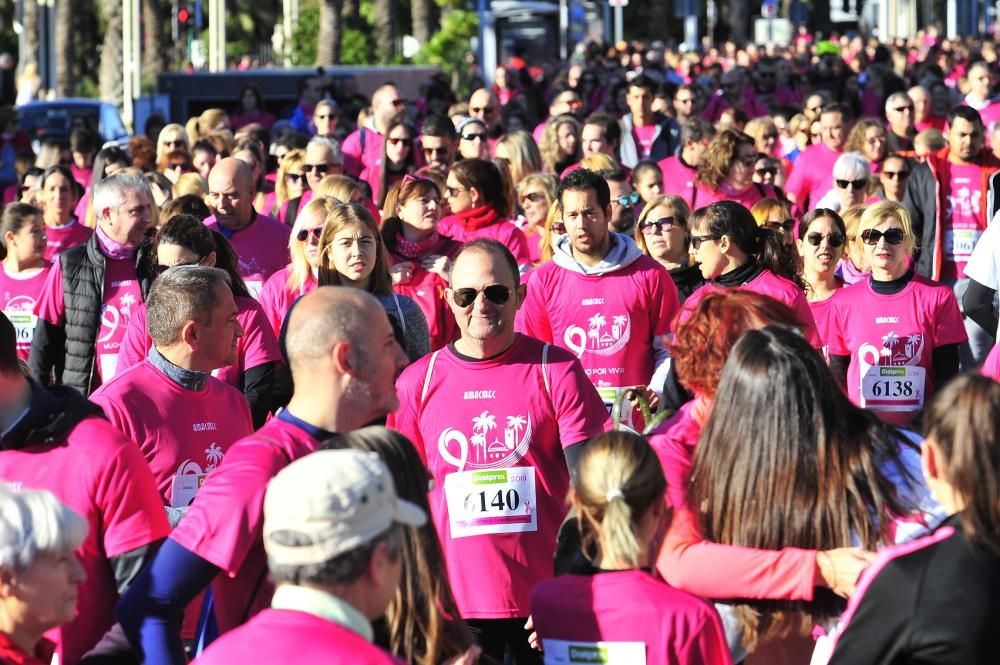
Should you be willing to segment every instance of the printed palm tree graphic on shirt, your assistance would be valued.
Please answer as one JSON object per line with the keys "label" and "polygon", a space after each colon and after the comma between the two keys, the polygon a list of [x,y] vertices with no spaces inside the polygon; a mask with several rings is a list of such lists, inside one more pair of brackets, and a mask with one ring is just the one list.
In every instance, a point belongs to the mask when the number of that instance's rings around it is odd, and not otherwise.
{"label": "printed palm tree graphic on shirt", "polygon": [[136,302],[134,295],[130,293],[125,293],[119,300],[119,311],[126,317],[131,317],[131,308]]}
{"label": "printed palm tree graphic on shirt", "polygon": [[[872,344],[864,343],[860,346],[858,353],[861,381],[876,367],[886,367],[919,366],[924,347],[924,336],[920,333],[913,333],[901,336],[894,331],[890,331],[881,337],[882,346],[878,348]],[[917,396],[923,391],[918,389]]]}
{"label": "printed palm tree graphic on shirt", "polygon": [[[468,436],[457,428],[447,427],[438,437],[439,452],[445,461],[461,470],[472,469],[504,468],[513,466],[526,454],[531,442],[532,432],[531,419],[529,415],[519,415],[507,416],[502,438],[496,434],[490,435],[498,426],[498,417],[486,410],[477,416],[472,417],[472,435]],[[470,446],[472,451],[471,461],[469,454]],[[457,455],[453,448],[457,445]]]}
{"label": "printed palm tree graphic on shirt", "polygon": [[222,450],[214,441],[209,447],[204,450],[207,464],[206,472],[214,470],[222,460],[224,456],[224,452]]}
{"label": "printed palm tree graphic on shirt", "polygon": [[614,355],[624,348],[630,337],[631,327],[630,317],[626,314],[611,315],[612,326],[607,330],[608,318],[603,312],[594,314],[587,319],[588,325],[586,331],[582,326],[571,325],[566,328],[563,338],[564,345],[581,358],[586,352],[604,356]]}
{"label": "printed palm tree graphic on shirt", "polygon": [[124,324],[130,318],[132,306],[137,303],[135,296],[130,293],[125,293],[119,298],[118,307],[108,304],[102,305],[101,312],[101,320],[102,328],[106,332],[96,341],[101,342],[105,342],[110,340],[114,337],[119,325]]}

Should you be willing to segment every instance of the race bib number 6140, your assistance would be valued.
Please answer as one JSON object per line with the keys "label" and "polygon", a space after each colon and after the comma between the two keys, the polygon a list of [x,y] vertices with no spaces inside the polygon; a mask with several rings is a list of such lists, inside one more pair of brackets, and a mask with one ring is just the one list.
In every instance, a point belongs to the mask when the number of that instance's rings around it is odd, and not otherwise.
{"label": "race bib number 6140", "polygon": [[504,468],[450,473],[445,479],[444,487],[447,501],[451,534],[452,538],[504,533],[537,531],[537,511],[534,467],[512,467]]}

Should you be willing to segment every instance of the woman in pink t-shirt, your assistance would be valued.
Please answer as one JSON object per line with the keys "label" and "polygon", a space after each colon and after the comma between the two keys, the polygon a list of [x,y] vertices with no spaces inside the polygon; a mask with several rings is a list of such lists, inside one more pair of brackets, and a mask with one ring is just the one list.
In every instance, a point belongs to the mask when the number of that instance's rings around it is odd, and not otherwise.
{"label": "woman in pink t-shirt", "polygon": [[798,253],[802,260],[802,279],[807,284],[806,296],[815,319],[819,334],[824,344],[823,349],[827,355],[827,345],[833,325],[832,304],[836,295],[843,287],[845,282],[836,276],[836,269],[842,257],[846,238],[846,229],[843,221],[837,213],[830,209],[820,208],[806,214],[799,225],[797,245]]}
{"label": "woman in pink t-shirt", "polygon": [[46,243],[46,233],[41,211],[34,206],[22,203],[11,203],[6,206],[0,219],[0,254],[3,258],[0,270],[0,310],[13,324],[16,332],[18,357],[27,362],[37,318],[34,313],[35,306],[51,266],[44,258]]}
{"label": "woman in pink t-shirt", "polygon": [[910,261],[916,242],[909,213],[905,207],[895,202],[883,201],[867,208],[860,219],[857,247],[864,255],[871,268],[870,276],[844,290],[835,301],[833,333],[828,341],[831,368],[854,402],[894,424],[905,425],[921,412],[936,386],[942,385],[959,371],[959,348],[967,339],[961,313],[952,290],[914,273]]}
{"label": "woman in pink t-shirt", "polygon": [[573,115],[563,114],[550,119],[545,126],[539,146],[544,170],[549,173],[560,174],[569,166],[578,162],[582,156],[580,138],[582,129],[580,123]]}
{"label": "woman in pink t-shirt", "polygon": [[773,188],[753,182],[753,173],[757,155],[753,138],[729,128],[719,133],[711,142],[699,162],[691,208],[696,211],[715,202],[725,200],[738,202],[748,209],[765,197],[777,198]]}
{"label": "woman in pink t-shirt", "polygon": [[408,175],[389,190],[383,211],[385,216],[381,229],[382,239],[388,252],[394,292],[411,298],[419,305],[427,320],[431,351],[436,351],[457,338],[458,330],[454,315],[445,299],[445,290],[448,286],[448,267],[460,244],[438,232],[436,227],[439,219],[440,191],[432,179]]}
{"label": "woman in pink t-shirt", "polygon": [[414,172],[418,167],[418,151],[415,146],[416,132],[411,126],[402,120],[393,120],[387,127],[381,156],[378,160],[365,167],[360,176],[360,180],[367,182],[372,192],[372,199],[380,210],[384,206],[386,196],[390,187],[406,175]]}
{"label": "woman in pink t-shirt", "polygon": [[528,244],[529,256],[534,267],[543,262],[541,244],[546,231],[545,227],[551,206],[556,203],[559,181],[554,175],[542,173],[531,173],[517,183],[517,192],[524,215],[515,222],[524,233]]}
{"label": "woman in pink t-shirt", "polygon": [[578,463],[569,497],[580,518],[582,552],[593,566],[586,574],[566,574],[538,584],[531,595],[531,615],[548,662],[571,662],[568,654],[606,652],[607,662],[690,663],[721,665],[732,663],[719,615],[709,603],[666,584],[648,571],[658,535],[671,518],[665,501],[666,481],[655,454],[645,439],[632,433],[614,432],[597,436],[587,444]]}

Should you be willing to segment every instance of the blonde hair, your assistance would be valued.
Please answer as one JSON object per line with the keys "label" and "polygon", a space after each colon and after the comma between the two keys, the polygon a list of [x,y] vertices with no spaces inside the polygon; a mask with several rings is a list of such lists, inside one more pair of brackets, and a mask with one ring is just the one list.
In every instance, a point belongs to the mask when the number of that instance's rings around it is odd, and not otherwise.
{"label": "blonde hair", "polygon": [[[292,169],[297,167],[301,169],[305,161],[305,152],[300,149],[292,149],[287,152],[282,160],[277,173],[275,184],[275,193],[276,209],[279,209],[290,198],[287,184],[286,183],[288,174]],[[303,179],[305,178],[305,174],[303,170]]]}
{"label": "blonde hair", "polygon": [[864,253],[864,244],[861,238],[862,232],[875,227],[887,219],[892,218],[898,219],[904,232],[903,248],[908,256],[912,256],[916,248],[916,240],[913,234],[912,220],[909,212],[904,206],[896,202],[886,200],[875,203],[867,207],[859,220],[857,235],[855,239],[855,244],[859,252]]}
{"label": "blonde hair", "polygon": [[189,194],[192,194],[204,199],[208,194],[208,185],[206,180],[200,173],[194,172],[189,172],[181,175],[173,186],[172,190],[174,198]]}
{"label": "blonde hair", "polygon": [[783,215],[784,219],[790,218],[791,214],[788,204],[769,197],[760,200],[754,204],[750,211],[758,226],[763,226],[773,212],[778,211]]}
{"label": "blonde hair", "polygon": [[860,240],[858,227],[862,216],[868,205],[863,203],[851,207],[840,213],[845,226],[847,240],[844,245],[844,257],[850,261],[859,269],[866,272],[870,269],[864,257],[863,251],[856,247]]}
{"label": "blonde hair", "polygon": [[[157,138],[156,151],[156,159],[157,165],[170,152],[165,145],[168,138],[179,137],[184,144],[184,151],[190,154],[190,143],[186,131],[182,125],[175,123],[171,123],[162,128]],[[176,148],[171,149],[176,151]]]}
{"label": "blonde hair", "polygon": [[[539,147],[543,165],[545,170],[552,173],[556,173],[557,165],[564,160],[574,156],[565,156],[561,154],[558,138],[558,131],[561,126],[566,125],[572,126],[579,140],[581,129],[581,124],[575,117],[568,115],[561,115],[549,120],[543,132]],[[578,140],[575,157],[580,157],[580,145]]]}
{"label": "blonde hair", "polygon": [[501,136],[495,148],[499,149],[502,145],[506,150],[507,154],[506,158],[510,166],[511,178],[514,185],[519,187],[524,178],[542,170],[542,160],[540,151],[531,135],[525,131],[517,131]]}
{"label": "blonde hair", "polygon": [[523,196],[524,191],[528,189],[531,185],[536,185],[541,188],[550,206],[556,200],[558,193],[558,179],[555,175],[547,173],[532,173],[520,180],[517,184],[517,192],[519,196]]}
{"label": "blonde hair", "polygon": [[947,141],[943,134],[940,130],[933,128],[928,128],[918,133],[914,138],[914,147],[918,155],[923,154],[918,148],[922,147],[926,148],[927,153],[932,154],[942,149],[948,145]]}
{"label": "blonde hair", "polygon": [[579,163],[580,168],[584,168],[596,172],[607,170],[616,170],[620,168],[614,158],[604,153],[593,153],[582,159]]}
{"label": "blonde hair", "polygon": [[297,233],[304,228],[305,222],[312,214],[317,213],[324,222],[329,218],[334,208],[340,203],[335,198],[318,196],[312,198],[297,215],[291,230],[289,241],[290,265],[289,275],[286,284],[289,290],[294,291],[300,290],[311,275],[312,268],[309,264],[304,251],[304,243],[298,240]]}
{"label": "blonde hair", "polygon": [[578,512],[584,552],[592,551],[595,544],[601,561],[636,568],[643,564],[643,552],[636,534],[636,527],[639,521],[655,503],[664,501],[666,481],[659,459],[644,437],[629,432],[613,431],[598,435],[586,445],[579,460],[570,497]]}
{"label": "blonde hair", "polygon": [[225,110],[218,108],[209,108],[204,111],[198,116],[190,118],[186,124],[185,128],[190,146],[197,142],[200,138],[207,138],[219,129],[219,125],[224,125],[225,130],[229,128],[229,117]]}
{"label": "blonde hair", "polygon": [[562,214],[561,203],[557,197],[550,205],[546,219],[544,231],[540,243],[539,242],[541,263],[546,263],[552,260],[554,255],[554,243],[552,239],[552,225],[557,221],[562,221]]}
{"label": "blonde hair", "polygon": [[674,195],[659,195],[648,201],[639,216],[635,225],[634,236],[636,243],[645,255],[649,253],[641,226],[651,215],[656,208],[668,208],[671,214],[686,230],[685,236],[686,240],[685,247],[689,236],[688,221],[690,214],[690,209],[687,203],[682,197]]}
{"label": "blonde hair", "polygon": [[744,129],[744,133],[754,139],[755,145],[757,141],[760,141],[768,129],[773,129],[777,132],[777,127],[772,117],[766,116],[760,116],[752,119],[747,122]]}
{"label": "blonde hair", "polygon": [[360,185],[354,180],[348,176],[334,174],[325,176],[316,187],[313,194],[319,196],[331,197],[338,200],[343,203],[350,203],[355,193],[362,193]]}

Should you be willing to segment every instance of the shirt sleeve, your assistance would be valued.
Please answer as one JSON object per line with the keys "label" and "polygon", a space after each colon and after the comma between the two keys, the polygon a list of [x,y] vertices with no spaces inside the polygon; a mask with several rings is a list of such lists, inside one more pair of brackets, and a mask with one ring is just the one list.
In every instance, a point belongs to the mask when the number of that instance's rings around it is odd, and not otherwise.
{"label": "shirt sleeve", "polygon": [[240,341],[242,349],[241,368],[243,372],[267,363],[279,361],[281,357],[276,336],[261,306],[254,302],[246,312],[243,322],[244,336]]}
{"label": "shirt sleeve", "polygon": [[1000,290],[1000,236],[1000,225],[995,218],[980,238],[975,247],[968,263],[965,268],[965,276],[978,282],[994,290]]}
{"label": "shirt sleeve", "polygon": [[360,132],[363,131],[359,129],[347,136],[341,147],[344,159],[344,172],[355,178],[359,177],[363,167],[362,152],[360,138]]}
{"label": "shirt sleeve", "polygon": [[549,347],[549,364],[542,370],[548,373],[551,384],[553,406],[556,413],[561,445],[565,447],[587,440],[610,429],[610,418],[602,399],[588,378],[579,360],[556,347]]}
{"label": "shirt sleeve", "polygon": [[690,638],[684,642],[678,650],[679,662],[686,663],[698,663],[704,665],[729,665],[733,662],[720,617],[714,608],[707,608],[703,620],[700,625],[690,632]]}
{"label": "shirt sleeve", "polygon": [[118,373],[143,361],[148,354],[151,343],[147,330],[147,322],[146,307],[143,303],[129,319],[120,345],[118,359]]}
{"label": "shirt sleeve", "polygon": [[267,319],[276,338],[280,333],[281,323],[287,307],[284,302],[285,282],[287,275],[283,272],[278,272],[269,277],[262,288],[259,298],[260,305]]}
{"label": "shirt sleeve", "polygon": [[934,315],[935,328],[934,333],[934,348],[951,344],[960,344],[966,342],[968,338],[965,328],[963,318],[953,291],[948,287],[939,288],[940,295],[937,309]]}
{"label": "shirt sleeve", "polygon": [[[419,426],[418,416],[420,403],[421,393],[426,376],[428,364],[421,362],[406,369],[397,382],[397,393],[400,406],[395,412],[388,414],[387,421],[387,427],[396,431],[408,438],[413,444],[422,460],[426,465],[426,454]],[[436,364],[439,358],[432,356]]]}
{"label": "shirt sleeve", "polygon": [[829,355],[852,356],[852,351],[848,346],[844,326],[846,319],[849,315],[849,309],[845,308],[845,298],[839,298],[830,305],[834,308],[832,319],[833,324],[830,329],[830,334],[827,340],[828,350]]}
{"label": "shirt sleeve", "polygon": [[526,295],[517,315],[515,327],[521,333],[549,343],[555,342],[546,307],[545,292],[545,285],[542,278],[546,275],[548,271],[535,271],[530,274],[526,288]]}
{"label": "shirt sleeve", "polygon": [[48,274],[41,290],[35,309],[35,315],[44,320],[56,326],[65,326],[65,312],[61,261],[56,260]]}
{"label": "shirt sleeve", "polygon": [[786,194],[794,198],[796,205],[800,208],[805,204],[805,200],[808,196],[808,185],[806,173],[809,169],[808,163],[808,159],[804,150],[797,159],[786,182],[785,189]]}

